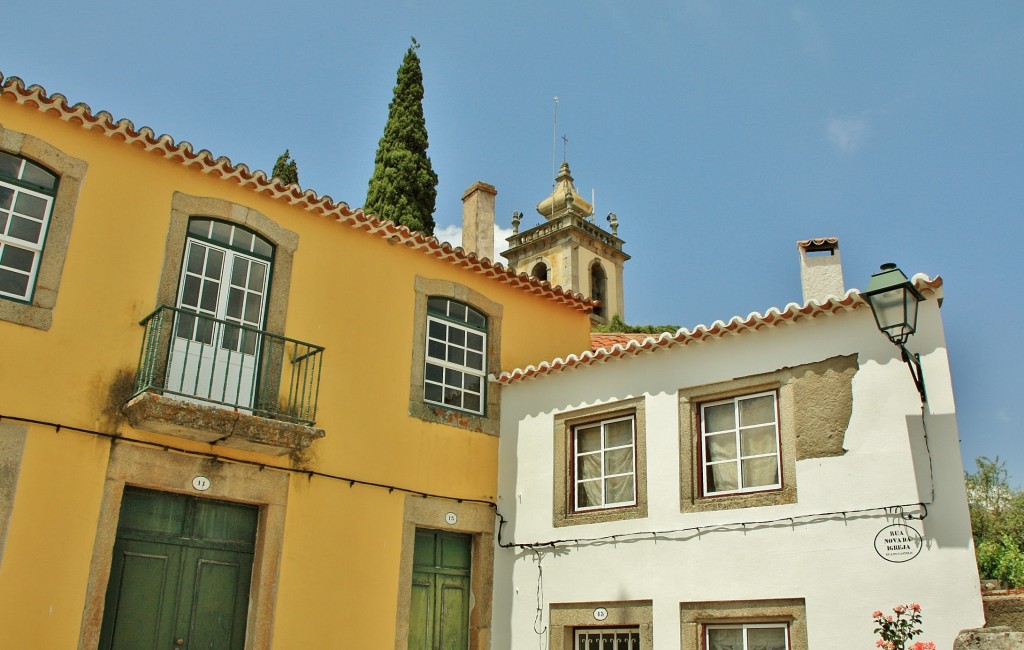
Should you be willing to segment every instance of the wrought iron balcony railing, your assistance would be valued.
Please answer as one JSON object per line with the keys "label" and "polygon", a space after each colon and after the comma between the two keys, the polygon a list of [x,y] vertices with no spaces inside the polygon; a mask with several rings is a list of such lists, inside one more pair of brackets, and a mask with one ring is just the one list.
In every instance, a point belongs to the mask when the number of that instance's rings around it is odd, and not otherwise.
{"label": "wrought iron balcony railing", "polygon": [[145,329],[133,395],[149,391],[203,404],[213,404],[262,417],[310,426],[315,423],[324,348],[225,320],[213,318],[187,309],[161,306],[139,322]]}

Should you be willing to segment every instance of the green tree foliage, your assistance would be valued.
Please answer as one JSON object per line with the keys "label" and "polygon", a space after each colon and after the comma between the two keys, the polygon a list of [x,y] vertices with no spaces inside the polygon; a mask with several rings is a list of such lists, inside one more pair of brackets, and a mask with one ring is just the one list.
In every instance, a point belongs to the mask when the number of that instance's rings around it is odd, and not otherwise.
{"label": "green tree foliage", "polygon": [[290,151],[286,149],[286,151],[278,157],[273,169],[272,176],[278,178],[286,184],[298,184],[298,177],[297,164],[290,156]]}
{"label": "green tree foliage", "polygon": [[629,333],[658,334],[666,332],[674,333],[681,329],[677,325],[628,325],[618,314],[614,314],[610,320],[606,324],[600,325],[596,324],[592,325],[592,332],[601,333]]}
{"label": "green tree foliage", "polygon": [[375,158],[374,172],[370,180],[364,210],[377,216],[432,235],[434,231],[433,213],[435,208],[437,176],[427,155],[428,139],[422,104],[424,92],[420,61],[417,55],[418,44],[414,38],[398,71],[388,118]]}
{"label": "green tree foliage", "polygon": [[983,456],[976,459],[977,472],[966,474],[965,479],[979,571],[983,578],[1008,581],[1015,588],[1024,587],[1024,492],[1011,487],[1010,478],[1003,461],[996,456],[993,460]]}

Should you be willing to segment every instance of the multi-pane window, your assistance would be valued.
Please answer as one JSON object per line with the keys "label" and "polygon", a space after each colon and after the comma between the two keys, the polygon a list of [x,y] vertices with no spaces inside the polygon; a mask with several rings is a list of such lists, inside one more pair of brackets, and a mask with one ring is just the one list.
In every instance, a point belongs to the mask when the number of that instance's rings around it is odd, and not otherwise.
{"label": "multi-pane window", "polygon": [[[225,222],[194,217],[189,224],[189,235],[177,306],[189,311],[257,329],[261,327],[267,292],[273,247],[268,241],[246,229]],[[214,321],[183,314],[178,319],[178,336],[209,344],[213,342],[215,325]],[[243,332],[239,327],[226,326],[220,343],[223,349],[255,354],[256,336],[251,330]]]}
{"label": "multi-pane window", "polygon": [[709,650],[789,650],[788,626],[784,623],[758,623],[754,624],[705,625],[705,647]]}
{"label": "multi-pane window", "polygon": [[631,415],[578,425],[573,428],[574,506],[576,511],[600,508],[635,505],[636,498],[635,418]]}
{"label": "multi-pane window", "polygon": [[768,392],[704,404],[701,408],[701,443],[703,470],[704,495],[750,492],[781,487],[778,418],[775,392]]}
{"label": "multi-pane window", "polygon": [[58,180],[54,174],[27,159],[0,152],[0,297],[23,301],[31,301],[56,192]]}
{"label": "multi-pane window", "polygon": [[424,401],[482,415],[484,408],[484,393],[486,380],[487,321],[483,313],[462,303],[436,296],[427,299],[427,323],[424,386]]}
{"label": "multi-pane window", "polygon": [[639,628],[605,628],[603,629],[580,629],[575,631],[575,650],[641,650]]}

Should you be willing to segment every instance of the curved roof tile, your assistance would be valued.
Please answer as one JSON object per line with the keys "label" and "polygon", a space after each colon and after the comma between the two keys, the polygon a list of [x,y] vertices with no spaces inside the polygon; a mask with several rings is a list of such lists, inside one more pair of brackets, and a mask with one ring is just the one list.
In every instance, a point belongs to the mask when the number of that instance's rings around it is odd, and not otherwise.
{"label": "curved roof tile", "polygon": [[[715,321],[711,326],[699,325],[692,330],[682,328],[674,334],[668,333],[617,344],[607,347],[545,362],[501,373],[495,380],[505,384],[558,371],[597,363],[714,338],[721,338],[731,334],[736,334],[863,308],[868,304],[857,290],[850,290],[844,296],[831,298],[822,303],[811,301],[802,305],[790,303],[784,309],[770,308],[763,315],[753,311],[745,319],[737,316],[727,322]],[[919,273],[913,279],[916,287],[923,293],[938,293],[943,283],[941,277],[931,278]]]}
{"label": "curved roof tile", "polygon": [[833,245],[838,244],[838,238],[834,237],[828,237],[826,238],[817,238],[797,241],[797,246],[800,248],[805,248],[814,246]]}
{"label": "curved roof tile", "polygon": [[137,128],[129,119],[116,120],[108,111],[95,112],[85,103],[70,104],[65,96],[58,93],[48,94],[44,88],[35,84],[28,86],[19,77],[5,76],[0,71],[0,95],[10,97],[17,103],[37,108],[44,113],[55,113],[59,118],[125,141],[205,173],[234,182],[241,186],[350,226],[417,250],[457,266],[586,313],[593,311],[594,303],[583,295],[515,271],[504,266],[422,233],[349,207],[346,203],[334,201],[329,195],[320,196],[311,190],[303,190],[296,184],[285,184],[259,170],[253,172],[246,164],[236,164],[226,157],[216,157],[205,148],[196,152],[192,144],[186,141],[176,143],[168,134],[158,135],[148,127]]}

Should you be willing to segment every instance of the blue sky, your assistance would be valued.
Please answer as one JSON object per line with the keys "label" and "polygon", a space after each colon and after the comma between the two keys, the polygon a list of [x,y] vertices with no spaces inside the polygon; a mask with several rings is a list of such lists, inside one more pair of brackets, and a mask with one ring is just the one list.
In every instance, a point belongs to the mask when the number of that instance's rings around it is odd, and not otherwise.
{"label": "blue sky", "polygon": [[559,96],[557,136],[568,136],[567,157],[582,195],[595,193],[598,218],[615,211],[631,259],[626,268],[627,321],[692,326],[801,300],[796,240],[824,236],[840,237],[847,286],[862,288],[880,263],[893,260],[905,271],[945,278],[944,318],[954,376],[965,463],[969,469],[977,455],[1002,456],[1018,484],[1024,484],[1021,372],[1024,363],[1021,244],[1024,240],[1024,4],[1017,2],[775,2],[467,1],[340,3],[183,0],[143,9],[135,2],[78,3],[6,3],[3,52],[0,71],[221,155],[266,171],[286,147],[298,162],[301,185],[356,207],[362,204],[398,67],[412,35],[421,43],[431,157],[439,181],[436,220],[441,234],[460,221],[460,193],[477,179],[496,185],[498,224],[508,227],[513,209],[525,212],[524,228],[538,222],[533,208],[552,188],[553,98]]}

